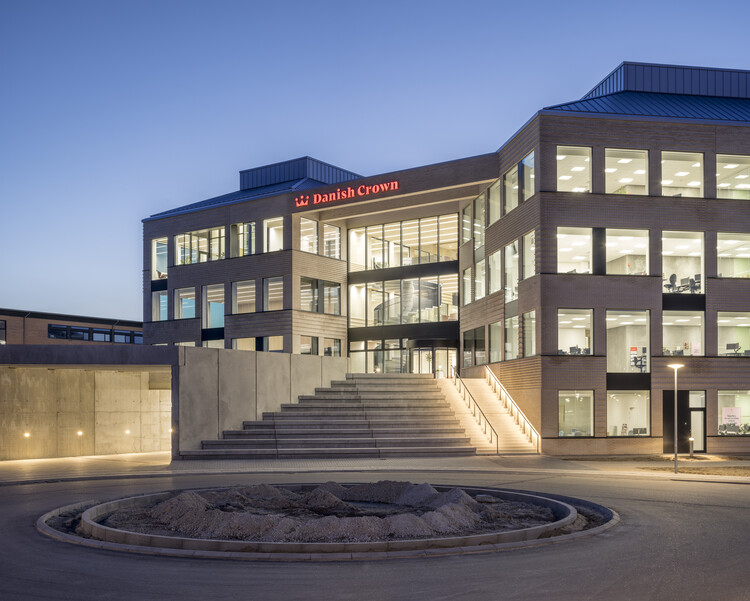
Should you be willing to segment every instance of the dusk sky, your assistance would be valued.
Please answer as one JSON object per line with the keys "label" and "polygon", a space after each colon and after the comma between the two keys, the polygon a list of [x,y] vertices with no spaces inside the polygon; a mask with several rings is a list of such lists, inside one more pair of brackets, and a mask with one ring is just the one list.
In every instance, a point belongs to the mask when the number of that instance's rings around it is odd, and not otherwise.
{"label": "dusk sky", "polygon": [[115,0],[0,0],[0,307],[142,320],[142,218],[161,211],[237,190],[239,170],[307,155],[365,175],[412,167],[495,151],[541,107],[580,98],[624,60],[750,69],[750,2],[730,0],[717,4],[693,1],[464,2],[416,1],[342,2]]}

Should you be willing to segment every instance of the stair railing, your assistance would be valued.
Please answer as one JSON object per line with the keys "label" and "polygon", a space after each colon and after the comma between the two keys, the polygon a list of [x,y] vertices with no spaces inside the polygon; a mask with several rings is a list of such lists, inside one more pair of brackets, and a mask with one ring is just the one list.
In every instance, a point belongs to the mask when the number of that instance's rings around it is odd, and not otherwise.
{"label": "stair railing", "polygon": [[489,437],[490,444],[495,443],[496,447],[496,454],[499,454],[499,436],[496,430],[492,427],[484,413],[481,409],[461,378],[454,367],[450,365],[449,369],[452,374],[452,378],[454,385],[474,417],[478,424],[483,430],[484,434]]}
{"label": "stair railing", "polygon": [[536,452],[541,454],[541,436],[496,376],[486,365],[485,367],[486,381],[511,416],[515,419],[516,423],[522,430],[527,439],[536,447]]}

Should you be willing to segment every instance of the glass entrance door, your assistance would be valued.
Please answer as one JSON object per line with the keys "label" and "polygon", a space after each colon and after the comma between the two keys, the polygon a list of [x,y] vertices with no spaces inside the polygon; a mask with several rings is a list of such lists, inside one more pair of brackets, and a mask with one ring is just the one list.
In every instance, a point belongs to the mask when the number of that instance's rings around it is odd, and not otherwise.
{"label": "glass entrance door", "polygon": [[455,370],[457,359],[457,349],[444,347],[423,347],[411,349],[410,359],[411,363],[411,372],[421,374],[433,374],[438,378],[450,376],[451,365]]}

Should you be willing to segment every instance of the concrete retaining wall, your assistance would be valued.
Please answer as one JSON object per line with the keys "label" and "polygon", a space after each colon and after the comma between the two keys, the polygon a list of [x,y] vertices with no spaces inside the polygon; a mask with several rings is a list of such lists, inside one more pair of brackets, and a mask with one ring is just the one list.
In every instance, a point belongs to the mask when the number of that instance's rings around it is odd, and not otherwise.
{"label": "concrete retaining wall", "polygon": [[200,450],[202,440],[219,439],[223,430],[242,429],[242,421],[261,420],[264,412],[278,411],[282,403],[295,403],[301,394],[313,394],[316,387],[327,387],[332,380],[344,380],[348,367],[348,358],[216,349],[180,347],[178,364],[173,372],[172,457],[179,460],[180,450]]}
{"label": "concrete retaining wall", "polygon": [[89,369],[74,367],[57,368],[18,366],[0,366],[0,460],[160,451],[170,450],[171,401],[169,368],[130,368],[125,371],[93,367]]}

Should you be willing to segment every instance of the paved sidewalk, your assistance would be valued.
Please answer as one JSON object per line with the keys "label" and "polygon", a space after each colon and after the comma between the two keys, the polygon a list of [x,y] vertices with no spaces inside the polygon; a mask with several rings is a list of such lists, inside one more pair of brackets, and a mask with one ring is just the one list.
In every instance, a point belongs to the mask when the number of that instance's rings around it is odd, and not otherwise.
{"label": "paved sidewalk", "polygon": [[[562,459],[544,456],[495,456],[368,459],[316,459],[206,460],[171,462],[170,453],[151,453],[8,461],[0,461],[0,485],[19,483],[116,478],[175,476],[212,473],[282,473],[286,474],[320,472],[358,472],[374,474],[381,472],[448,472],[565,474],[570,476],[595,477],[610,475],[664,478],[676,478],[670,471],[648,471],[643,468],[669,468],[672,464],[665,459],[659,460],[654,458],[585,460]],[[678,467],[744,466],[750,468],[750,461],[717,459],[681,460]],[[694,474],[680,474],[677,478],[746,482],[750,482],[750,478],[735,476],[710,476]]]}

